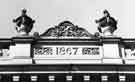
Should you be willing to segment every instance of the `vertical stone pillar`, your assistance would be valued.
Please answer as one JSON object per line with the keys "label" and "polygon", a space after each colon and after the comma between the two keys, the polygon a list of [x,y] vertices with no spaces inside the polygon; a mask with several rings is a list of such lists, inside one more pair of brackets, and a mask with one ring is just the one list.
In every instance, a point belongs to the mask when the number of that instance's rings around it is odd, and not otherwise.
{"label": "vertical stone pillar", "polygon": [[121,55],[120,50],[121,52],[119,44],[121,39],[122,38],[116,37],[104,37],[106,38],[102,38],[103,46],[103,63],[110,64],[122,64],[122,62],[123,64],[122,59]]}
{"label": "vertical stone pillar", "polygon": [[31,49],[31,44],[33,40],[33,38],[31,37],[26,36],[28,37],[13,37],[12,39],[14,43],[14,45],[11,45],[10,48],[10,54],[11,54],[13,59],[12,62],[14,64],[32,64]]}

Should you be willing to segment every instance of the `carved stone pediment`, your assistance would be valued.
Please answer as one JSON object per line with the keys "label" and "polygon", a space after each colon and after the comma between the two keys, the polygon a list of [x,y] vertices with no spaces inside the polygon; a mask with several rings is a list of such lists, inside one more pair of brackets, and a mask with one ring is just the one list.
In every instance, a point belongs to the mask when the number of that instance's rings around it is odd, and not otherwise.
{"label": "carved stone pediment", "polygon": [[69,21],[64,21],[60,23],[56,26],[52,27],[48,29],[46,30],[48,31],[46,31],[42,34],[39,36],[52,37],[89,37],[93,38],[95,36],[91,34],[89,32],[83,28],[79,27],[75,25]]}

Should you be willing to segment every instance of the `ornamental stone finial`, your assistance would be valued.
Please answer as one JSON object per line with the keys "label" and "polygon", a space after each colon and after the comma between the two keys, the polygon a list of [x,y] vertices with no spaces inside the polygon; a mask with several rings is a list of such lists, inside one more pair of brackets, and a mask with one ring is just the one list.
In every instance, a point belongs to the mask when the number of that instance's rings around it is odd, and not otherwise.
{"label": "ornamental stone finial", "polygon": [[101,18],[97,20],[94,21],[97,23],[98,23],[98,30],[101,34],[102,32],[104,36],[110,36],[111,34],[111,37],[116,29],[117,31],[117,21],[112,17],[110,15],[109,11],[105,9],[103,12],[103,15],[105,15]]}
{"label": "ornamental stone finial", "polygon": [[27,10],[26,9],[22,9],[22,11],[21,16],[20,16],[15,19],[13,19],[13,22],[17,24],[16,25],[15,27],[17,32],[21,35],[28,35],[31,30],[32,30],[33,26],[33,25],[35,22],[35,20],[32,20],[32,18],[28,16],[27,16],[26,12],[27,14]]}

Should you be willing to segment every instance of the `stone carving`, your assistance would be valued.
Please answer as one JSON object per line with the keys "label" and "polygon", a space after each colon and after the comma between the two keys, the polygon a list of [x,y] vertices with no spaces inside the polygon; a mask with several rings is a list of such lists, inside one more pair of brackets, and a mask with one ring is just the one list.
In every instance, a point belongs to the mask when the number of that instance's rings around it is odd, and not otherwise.
{"label": "stone carving", "polygon": [[28,33],[32,30],[34,22],[36,21],[32,20],[33,19],[28,16],[27,16],[26,12],[28,11],[25,9],[22,10],[22,15],[15,19],[13,19],[13,22],[17,24],[16,25],[15,27],[17,32],[21,35],[28,35]]}
{"label": "stone carving", "polygon": [[131,56],[131,57],[135,56],[135,45],[131,45],[130,48],[126,49],[125,48],[126,56]]}
{"label": "stone carving", "polygon": [[103,35],[108,35],[106,36],[110,35],[113,35],[114,32],[117,28],[117,22],[114,18],[110,16],[110,13],[106,10],[103,11],[104,16],[98,20],[95,20],[96,23],[98,23],[98,31],[101,33],[103,33]]}
{"label": "stone carving", "polygon": [[0,57],[5,57],[9,56],[9,49],[0,49]]}
{"label": "stone carving", "polygon": [[58,37],[93,37],[95,36],[89,33],[84,29],[80,27],[76,26],[69,21],[64,21],[62,22],[57,26],[50,28],[45,32],[42,34],[41,35],[41,36],[45,36]]}

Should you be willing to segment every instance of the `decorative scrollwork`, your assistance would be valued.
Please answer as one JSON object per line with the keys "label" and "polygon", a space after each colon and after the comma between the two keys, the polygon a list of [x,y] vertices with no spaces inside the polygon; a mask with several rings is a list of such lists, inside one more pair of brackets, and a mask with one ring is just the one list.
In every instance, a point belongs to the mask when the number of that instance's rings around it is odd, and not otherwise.
{"label": "decorative scrollwork", "polygon": [[42,34],[40,35],[42,36],[44,36],[51,37],[49,36],[54,37],[93,37],[95,36],[91,34],[83,28],[77,26],[73,24],[69,21],[64,21],[62,22],[57,26],[50,28],[45,32]]}

